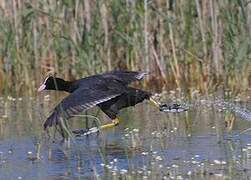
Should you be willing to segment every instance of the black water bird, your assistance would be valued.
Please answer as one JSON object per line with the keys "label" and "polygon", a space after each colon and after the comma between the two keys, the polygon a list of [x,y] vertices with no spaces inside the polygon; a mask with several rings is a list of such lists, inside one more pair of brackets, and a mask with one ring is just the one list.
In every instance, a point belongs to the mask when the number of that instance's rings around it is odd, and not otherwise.
{"label": "black water bird", "polygon": [[102,129],[118,125],[119,121],[117,117],[118,112],[122,109],[131,106],[133,106],[145,100],[146,99],[151,101],[155,105],[159,108],[159,104],[151,98],[151,93],[140,89],[133,88],[128,86],[131,82],[135,81],[139,81],[147,74],[146,72],[126,71],[112,71],[101,74],[99,74],[87,77],[74,81],[66,81],[60,78],[55,77],[51,76],[47,77],[37,91],[48,90],[52,90],[65,91],[71,93],[61,101],[54,109],[43,125],[45,129],[52,126],[60,125],[60,118],[65,118],[67,119],[74,116],[78,114],[82,111],[97,106],[110,118],[112,119],[112,123],[106,124],[99,127]]}

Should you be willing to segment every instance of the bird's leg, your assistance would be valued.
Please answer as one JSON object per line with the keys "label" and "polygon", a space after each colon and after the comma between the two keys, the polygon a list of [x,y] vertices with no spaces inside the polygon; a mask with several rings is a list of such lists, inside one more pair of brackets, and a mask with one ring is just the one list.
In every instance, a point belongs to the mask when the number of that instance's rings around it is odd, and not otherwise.
{"label": "bird's leg", "polygon": [[85,115],[86,122],[85,120],[86,124],[84,125],[86,125],[86,129],[90,129],[89,126],[89,120],[87,112],[85,112],[86,117]]}
{"label": "bird's leg", "polygon": [[93,127],[89,129],[84,129],[74,130],[73,133],[77,136],[88,135],[94,133],[99,132],[99,130],[104,129],[111,128],[118,125],[119,124],[119,120],[120,119],[116,118],[111,121],[113,122],[103,125],[102,125],[99,127]]}
{"label": "bird's leg", "polygon": [[111,121],[113,122],[103,125],[101,125],[100,128],[101,129],[111,128],[118,125],[119,124],[119,120],[120,119],[116,118]]}
{"label": "bird's leg", "polygon": [[149,99],[151,105],[153,105],[158,108],[160,107],[160,104],[151,97]]}

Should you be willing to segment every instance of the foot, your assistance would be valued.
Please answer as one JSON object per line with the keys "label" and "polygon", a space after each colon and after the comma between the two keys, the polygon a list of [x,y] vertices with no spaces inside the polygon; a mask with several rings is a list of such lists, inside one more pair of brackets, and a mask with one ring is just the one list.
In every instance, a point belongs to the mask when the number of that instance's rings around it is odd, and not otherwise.
{"label": "foot", "polygon": [[77,136],[84,136],[95,133],[99,132],[99,129],[97,127],[94,127],[90,128],[73,130],[72,132]]}
{"label": "foot", "polygon": [[172,103],[168,104],[162,104],[159,106],[159,110],[165,112],[183,112],[188,110],[189,109],[187,105],[183,104]]}

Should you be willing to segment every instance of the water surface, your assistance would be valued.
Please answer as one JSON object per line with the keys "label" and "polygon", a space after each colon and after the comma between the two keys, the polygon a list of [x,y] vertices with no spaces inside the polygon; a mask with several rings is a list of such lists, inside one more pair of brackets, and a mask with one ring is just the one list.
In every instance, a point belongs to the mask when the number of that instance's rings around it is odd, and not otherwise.
{"label": "water surface", "polygon": [[[191,107],[189,111],[184,113],[174,114],[159,112],[157,108],[153,107],[146,102],[125,110],[120,113],[121,122],[119,126],[87,137],[79,137],[72,141],[69,146],[61,142],[58,136],[54,142],[49,140],[42,128],[42,124],[50,110],[57,101],[51,100],[48,96],[37,98],[1,98],[0,123],[0,179],[65,179],[80,178],[99,179],[120,178],[125,179],[130,177],[152,179],[200,179],[211,178],[218,179],[242,177],[247,179],[250,175],[251,165],[251,131],[243,133],[246,129],[251,128],[251,122],[237,117],[227,110],[221,110],[212,104],[204,103]],[[70,120],[70,126],[74,129],[86,126],[86,117],[78,117]],[[109,122],[108,118],[96,108],[88,111],[87,114],[97,116],[102,123]],[[40,146],[39,160],[35,160],[37,146]],[[250,108],[250,104],[245,102],[245,108]],[[236,104],[243,108],[244,104]],[[89,117],[89,125],[93,123]]]}

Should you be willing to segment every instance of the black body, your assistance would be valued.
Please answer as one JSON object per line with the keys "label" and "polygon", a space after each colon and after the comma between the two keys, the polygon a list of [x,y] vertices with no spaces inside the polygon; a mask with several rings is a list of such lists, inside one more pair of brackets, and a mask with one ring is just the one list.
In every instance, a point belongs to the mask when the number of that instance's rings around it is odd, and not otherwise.
{"label": "black body", "polygon": [[139,89],[132,88],[128,88],[127,91],[120,95],[110,100],[97,105],[104,113],[112,119],[115,119],[119,111],[120,110],[127,107],[136,105],[136,104],[141,102],[145,99],[149,99],[150,95],[151,94],[147,92]]}
{"label": "black body", "polygon": [[69,118],[80,113],[82,111],[88,109],[97,105],[106,114],[112,119],[115,119],[119,111],[120,110],[129,106],[133,106],[141,102],[145,99],[150,99],[151,93],[138,89],[132,88],[127,85],[133,81],[141,80],[146,73],[144,72],[120,71],[112,71],[105,73],[96,75],[83,78],[73,82],[65,81],[63,79],[52,77],[47,78],[44,83],[44,89],[51,90],[58,90],[70,92],[71,94],[62,100],[54,109],[51,115],[47,119],[44,124],[44,129],[53,125],[57,125],[60,117]]}

